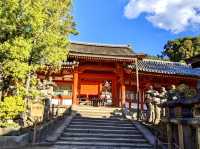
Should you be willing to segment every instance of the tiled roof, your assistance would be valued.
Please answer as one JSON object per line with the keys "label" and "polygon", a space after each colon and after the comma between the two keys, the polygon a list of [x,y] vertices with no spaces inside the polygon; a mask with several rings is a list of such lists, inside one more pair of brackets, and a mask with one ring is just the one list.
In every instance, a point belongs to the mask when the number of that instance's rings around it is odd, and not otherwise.
{"label": "tiled roof", "polygon": [[104,56],[100,55],[89,54],[77,53],[79,54],[75,53],[70,53],[69,56],[70,59],[73,59],[79,61],[79,60],[84,59],[85,61],[85,59],[93,61],[102,61],[106,62],[107,61],[112,62],[110,61],[115,62],[126,62],[131,63],[135,62],[136,56],[134,57],[122,56],[118,56],[102,55]]}
{"label": "tiled roof", "polygon": [[90,54],[96,55],[117,56],[124,56],[128,57],[135,56],[135,55],[131,48],[127,45],[119,45],[103,44],[89,43],[75,42],[71,42],[71,47],[69,52],[71,53]]}
{"label": "tiled roof", "polygon": [[[200,69],[198,68],[193,68],[189,65],[184,64],[176,62],[170,62],[158,60],[144,59],[138,61],[138,70],[141,71],[146,72],[150,72],[166,74],[176,75],[193,76],[200,77]],[[134,64],[127,66],[130,68],[135,69],[135,64]]]}

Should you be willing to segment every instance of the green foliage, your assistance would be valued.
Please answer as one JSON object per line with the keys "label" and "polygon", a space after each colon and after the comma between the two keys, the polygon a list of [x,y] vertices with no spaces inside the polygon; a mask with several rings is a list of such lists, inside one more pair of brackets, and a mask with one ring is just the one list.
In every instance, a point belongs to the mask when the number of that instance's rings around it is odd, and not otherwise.
{"label": "green foliage", "polygon": [[167,56],[171,61],[180,62],[185,62],[185,59],[192,57],[198,54],[200,54],[200,37],[184,37],[186,38],[182,38],[173,40],[167,42],[164,47],[164,51],[162,53],[162,57],[166,57]]}
{"label": "green foliage", "polygon": [[163,58],[163,57],[159,55],[153,56],[155,55],[147,55],[148,60],[149,59],[156,60],[169,61],[169,59]]}
{"label": "green foliage", "polygon": [[0,127],[3,128],[16,128],[20,127],[19,124],[18,124],[14,122],[1,122],[0,120]]}
{"label": "green foliage", "polygon": [[42,96],[41,92],[42,91],[38,90],[37,85],[38,85],[38,81],[37,78],[32,77],[34,78],[31,79],[29,92],[27,94],[28,97],[33,100],[39,100],[37,98]]}
{"label": "green foliage", "polygon": [[[0,55],[1,71],[3,76],[4,82],[7,80],[8,84],[12,83],[21,82],[23,85],[27,80],[27,79],[31,80],[31,78],[37,70],[37,68],[42,68],[47,65],[55,67],[60,65],[62,61],[66,60],[67,56],[67,50],[69,43],[68,37],[71,33],[76,34],[75,25],[72,18],[70,10],[71,10],[72,0],[50,0],[46,1],[40,0],[7,0],[5,1],[0,1]],[[5,88],[5,83],[3,89],[7,90],[9,84]]]}
{"label": "green foliage", "polygon": [[24,103],[23,98],[28,96],[34,98],[39,95],[36,87],[35,76],[37,70],[43,68],[47,65],[52,68],[60,66],[62,62],[66,60],[67,56],[67,51],[69,44],[69,40],[68,38],[70,34],[77,34],[71,13],[72,0],[4,0],[0,2],[0,71],[2,79],[2,94],[4,101],[0,103],[0,119],[5,125],[7,119],[13,119],[23,111],[24,111]]}
{"label": "green foliage", "polygon": [[9,120],[15,119],[20,114],[25,111],[24,101],[22,97],[18,96],[8,96],[10,97],[5,97],[3,102],[2,100],[0,103],[0,127],[11,126],[17,126],[14,122],[10,123],[9,124]]}

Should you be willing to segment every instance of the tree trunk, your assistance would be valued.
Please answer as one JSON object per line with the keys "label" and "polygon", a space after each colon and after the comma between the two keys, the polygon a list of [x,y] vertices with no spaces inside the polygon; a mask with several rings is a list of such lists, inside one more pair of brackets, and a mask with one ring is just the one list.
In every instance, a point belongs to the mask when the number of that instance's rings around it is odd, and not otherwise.
{"label": "tree trunk", "polygon": [[24,127],[27,127],[27,121],[28,117],[27,114],[28,110],[26,109],[28,109],[29,97],[27,96],[29,92],[30,86],[31,77],[31,73],[29,72],[27,75],[26,84],[25,89],[26,93],[25,100],[25,110],[23,114],[23,118],[22,116]]}

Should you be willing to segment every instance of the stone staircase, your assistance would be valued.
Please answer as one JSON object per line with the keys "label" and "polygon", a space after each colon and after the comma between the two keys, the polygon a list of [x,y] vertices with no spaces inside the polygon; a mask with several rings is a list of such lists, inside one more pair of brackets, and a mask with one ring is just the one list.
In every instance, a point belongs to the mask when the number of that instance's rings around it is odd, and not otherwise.
{"label": "stone staircase", "polygon": [[99,107],[83,106],[74,106],[73,105],[72,110],[76,112],[77,114],[78,115],[82,117],[98,118],[108,118],[121,116],[122,112],[121,113],[121,108],[105,107]]}
{"label": "stone staircase", "polygon": [[73,107],[73,110],[77,112],[76,116],[72,120],[69,126],[64,129],[64,131],[55,144],[57,148],[84,149],[102,149],[100,148],[107,149],[112,149],[116,148],[117,149],[121,148],[126,149],[132,148],[137,149],[146,149],[153,148],[144,137],[141,132],[137,129],[133,123],[129,121],[122,118],[120,113],[120,109],[115,108],[97,107],[83,107]]}

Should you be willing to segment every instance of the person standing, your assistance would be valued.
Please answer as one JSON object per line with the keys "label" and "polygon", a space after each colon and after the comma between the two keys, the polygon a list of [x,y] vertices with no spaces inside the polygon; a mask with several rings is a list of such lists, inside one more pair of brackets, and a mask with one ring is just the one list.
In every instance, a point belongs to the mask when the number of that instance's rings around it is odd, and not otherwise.
{"label": "person standing", "polygon": [[179,99],[180,96],[177,90],[175,85],[171,85],[171,89],[167,92],[168,96],[168,100],[170,101]]}
{"label": "person standing", "polygon": [[155,117],[154,107],[153,102],[153,98],[155,93],[155,89],[154,91],[153,86],[149,86],[149,88],[146,92],[146,96],[145,94],[146,97],[145,102],[147,106],[147,112],[148,122],[152,123]]}
{"label": "person standing", "polygon": [[[161,90],[159,95],[160,97],[160,102],[161,104],[165,102],[167,102],[168,98],[166,89],[164,88],[166,87],[161,87]],[[166,112],[165,108],[161,108],[161,112],[162,116],[166,117],[164,116],[166,116]]]}
{"label": "person standing", "polygon": [[161,110],[160,105],[159,107],[161,100],[160,99],[159,92],[157,91],[155,91],[153,98],[154,111],[155,115],[155,119],[153,121],[155,125],[159,124],[160,120],[160,116]]}

